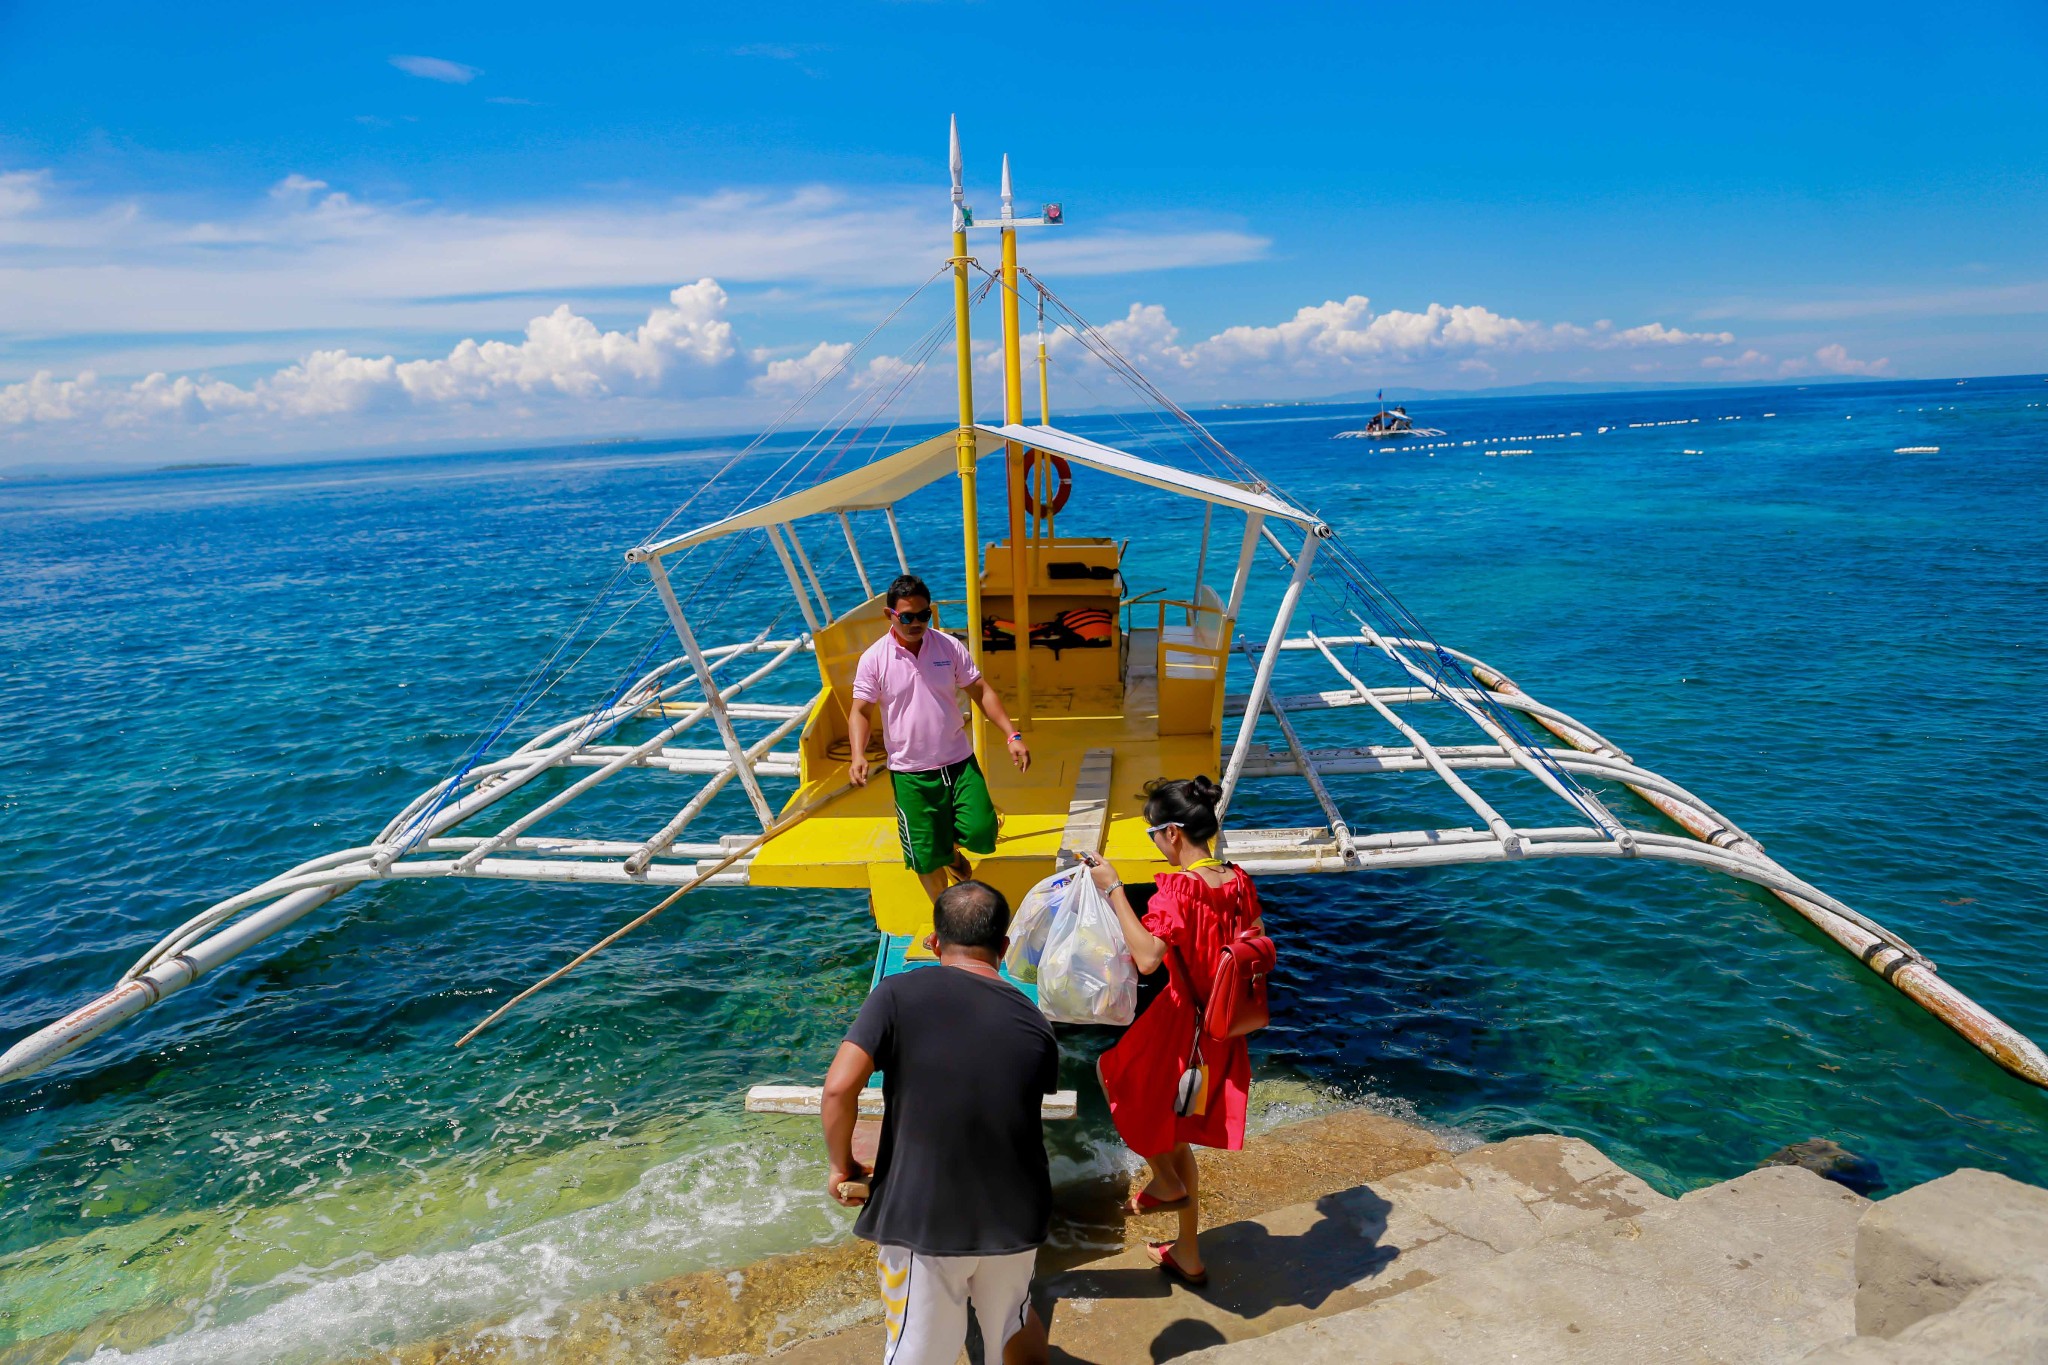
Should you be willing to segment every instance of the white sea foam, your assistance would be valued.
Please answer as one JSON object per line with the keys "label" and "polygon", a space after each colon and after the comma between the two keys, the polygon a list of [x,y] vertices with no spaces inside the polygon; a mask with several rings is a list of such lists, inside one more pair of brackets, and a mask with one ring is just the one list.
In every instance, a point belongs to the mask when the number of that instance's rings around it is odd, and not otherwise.
{"label": "white sea foam", "polygon": [[[606,1292],[702,1268],[743,1264],[796,1247],[836,1240],[847,1234],[852,1217],[824,1200],[812,1130],[805,1124],[800,1133],[762,1134],[689,1153],[648,1169],[621,1197],[462,1249],[389,1258],[364,1266],[360,1256],[323,1267],[297,1267],[262,1284],[228,1289],[198,1314],[198,1326],[133,1353],[104,1348],[91,1359],[166,1365],[215,1365],[220,1361],[300,1365],[366,1354],[482,1325],[514,1357],[572,1325],[582,1303]],[[1255,1082],[1248,1127],[1254,1134],[1334,1110],[1363,1107],[1416,1123],[1413,1107],[1374,1095],[1347,1094],[1297,1081]],[[1143,1164],[1107,1132],[1051,1162],[1056,1186],[1133,1173]],[[1438,1129],[1455,1146],[1470,1145],[1471,1135]]]}
{"label": "white sea foam", "polygon": [[[843,1235],[851,1219],[823,1199],[815,1151],[806,1144],[753,1142],[710,1147],[651,1168],[620,1198],[459,1250],[397,1257],[368,1266],[303,1267],[227,1297],[196,1328],[130,1354],[105,1348],[93,1360],[203,1365],[243,1361],[303,1365],[423,1340],[482,1322],[497,1321],[493,1336],[536,1342],[561,1328],[560,1310],[593,1295],[712,1265],[733,1264]],[[238,1304],[268,1304],[228,1322]]]}

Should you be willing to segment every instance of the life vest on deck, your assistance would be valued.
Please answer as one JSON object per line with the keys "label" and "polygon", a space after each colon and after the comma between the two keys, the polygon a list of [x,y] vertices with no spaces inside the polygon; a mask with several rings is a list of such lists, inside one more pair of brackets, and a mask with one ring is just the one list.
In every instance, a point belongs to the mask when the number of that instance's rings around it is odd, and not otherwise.
{"label": "life vest on deck", "polygon": [[1031,637],[1033,645],[1052,649],[1056,658],[1062,650],[1073,648],[1104,648],[1113,645],[1118,634],[1115,613],[1107,608],[1074,608],[1059,613],[1052,621],[1038,624],[1032,628]]}

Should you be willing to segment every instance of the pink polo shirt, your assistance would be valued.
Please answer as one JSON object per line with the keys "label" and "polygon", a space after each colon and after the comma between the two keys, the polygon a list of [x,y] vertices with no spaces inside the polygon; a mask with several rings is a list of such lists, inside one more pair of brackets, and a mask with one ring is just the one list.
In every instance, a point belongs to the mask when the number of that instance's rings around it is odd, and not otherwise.
{"label": "pink polo shirt", "polygon": [[971,756],[974,748],[959,705],[958,691],[977,683],[981,677],[966,646],[940,630],[928,629],[916,654],[909,652],[890,629],[861,655],[854,677],[852,692],[857,700],[880,704],[888,768],[909,773],[949,766]]}

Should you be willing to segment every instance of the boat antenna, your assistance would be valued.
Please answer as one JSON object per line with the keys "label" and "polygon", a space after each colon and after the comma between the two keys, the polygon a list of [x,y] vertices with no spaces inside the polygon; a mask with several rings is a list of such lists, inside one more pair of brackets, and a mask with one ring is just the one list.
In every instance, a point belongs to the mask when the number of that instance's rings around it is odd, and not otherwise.
{"label": "boat antenna", "polygon": [[950,158],[952,218],[953,231],[960,232],[971,222],[964,200],[964,168],[956,115],[950,116]]}

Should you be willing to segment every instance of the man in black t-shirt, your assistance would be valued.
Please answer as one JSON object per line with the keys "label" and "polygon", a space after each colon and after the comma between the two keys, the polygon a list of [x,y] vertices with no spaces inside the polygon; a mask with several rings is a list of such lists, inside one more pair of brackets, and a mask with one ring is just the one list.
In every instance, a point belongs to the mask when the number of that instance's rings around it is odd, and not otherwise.
{"label": "man in black t-shirt", "polygon": [[830,1067],[822,1103],[831,1197],[846,1205],[861,1201],[840,1187],[864,1175],[851,1154],[859,1093],[876,1070],[883,1072],[884,1117],[868,1196],[854,1232],[877,1244],[888,1332],[884,1365],[952,1365],[965,1342],[970,1299],[983,1333],[986,1360],[1017,1365],[1043,1351],[1043,1334],[1027,1304],[1036,1251],[1050,1229],[1051,1189],[1040,1116],[1041,1096],[1057,1089],[1057,1048],[1050,1026],[1029,1000],[997,972],[1007,941],[1009,908],[999,891],[970,880],[946,889],[934,906],[935,933],[926,940],[938,964],[885,978],[869,996]]}

